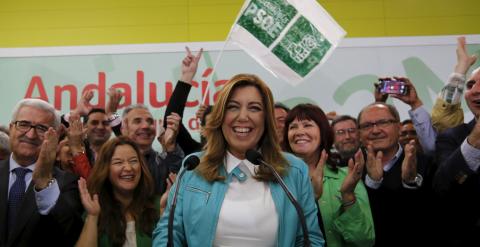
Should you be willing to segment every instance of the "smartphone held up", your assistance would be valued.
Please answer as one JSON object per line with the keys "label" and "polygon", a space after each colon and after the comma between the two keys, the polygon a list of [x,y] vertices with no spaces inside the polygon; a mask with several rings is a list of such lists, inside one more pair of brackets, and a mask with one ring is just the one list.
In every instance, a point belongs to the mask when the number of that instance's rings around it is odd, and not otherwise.
{"label": "smartphone held up", "polygon": [[408,93],[408,88],[403,81],[396,80],[392,79],[379,79],[379,84],[378,89],[380,93],[392,94],[405,95]]}

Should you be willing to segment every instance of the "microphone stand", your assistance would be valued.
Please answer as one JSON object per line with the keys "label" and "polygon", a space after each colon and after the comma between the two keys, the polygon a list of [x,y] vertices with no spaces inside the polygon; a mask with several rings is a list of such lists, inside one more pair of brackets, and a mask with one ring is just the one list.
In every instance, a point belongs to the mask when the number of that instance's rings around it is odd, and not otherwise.
{"label": "microphone stand", "polygon": [[181,171],[176,180],[177,182],[172,202],[168,219],[168,236],[167,247],[173,247],[173,225],[174,217],[177,201],[177,196],[179,191],[181,180],[183,176],[187,170],[192,170],[196,168],[200,161],[198,157],[193,155],[192,154],[184,163],[184,169]]}
{"label": "microphone stand", "polygon": [[269,164],[263,161],[263,159],[259,158],[258,161],[262,164],[269,168],[272,172],[276,179],[279,183],[285,192],[288,198],[294,206],[296,210],[299,217],[302,228],[304,241],[304,246],[306,247],[310,247],[311,245],[308,234],[308,230],[306,222],[304,215],[303,210],[291,193],[288,189],[286,185],[283,180],[274,168]]}

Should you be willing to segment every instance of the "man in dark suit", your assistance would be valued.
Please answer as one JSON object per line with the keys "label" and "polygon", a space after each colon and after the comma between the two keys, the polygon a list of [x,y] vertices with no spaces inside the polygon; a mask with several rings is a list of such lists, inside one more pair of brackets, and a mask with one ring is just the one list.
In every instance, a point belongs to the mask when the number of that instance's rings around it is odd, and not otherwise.
{"label": "man in dark suit", "polygon": [[394,106],[379,102],[364,107],[358,117],[361,142],[367,146],[367,173],[364,178],[370,202],[375,228],[376,237],[375,246],[418,246],[426,242],[425,230],[425,215],[424,186],[423,181],[426,176],[428,166],[424,157],[415,150],[415,144],[412,140],[403,149],[399,143],[400,119],[397,111]]}
{"label": "man in dark suit", "polygon": [[444,198],[445,212],[442,216],[448,224],[447,226],[451,246],[480,246],[480,178],[479,174],[480,160],[480,124],[478,120],[480,113],[480,67],[473,71],[471,78],[467,79],[466,86],[465,99],[469,108],[474,115],[474,119],[469,122],[447,130],[438,136],[436,143],[436,157],[439,162],[439,166],[434,179],[434,189]]}
{"label": "man in dark suit", "polygon": [[10,145],[12,154],[7,160],[0,162],[0,246],[73,246],[77,240],[83,224],[81,217],[82,210],[77,185],[77,177],[66,173],[53,167],[58,139],[55,129],[60,125],[60,119],[53,106],[44,101],[37,99],[22,99],[15,108],[10,125]]}

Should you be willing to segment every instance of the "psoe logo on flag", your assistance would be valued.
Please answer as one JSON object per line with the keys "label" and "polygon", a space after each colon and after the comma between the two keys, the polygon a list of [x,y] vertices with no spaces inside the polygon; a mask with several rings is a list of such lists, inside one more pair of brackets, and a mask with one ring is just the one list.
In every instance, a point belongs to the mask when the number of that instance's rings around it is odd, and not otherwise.
{"label": "psoe logo on flag", "polygon": [[318,68],[332,52],[346,33],[320,5],[314,0],[250,0],[245,3],[240,15],[230,34],[230,39],[236,43],[259,63],[276,76],[281,78],[292,84],[297,84]]}

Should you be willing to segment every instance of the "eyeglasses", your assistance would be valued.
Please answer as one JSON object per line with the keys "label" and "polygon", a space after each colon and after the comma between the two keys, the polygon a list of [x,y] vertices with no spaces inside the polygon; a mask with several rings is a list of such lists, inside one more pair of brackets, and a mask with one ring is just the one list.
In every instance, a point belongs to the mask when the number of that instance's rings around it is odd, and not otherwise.
{"label": "eyeglasses", "polygon": [[379,128],[385,128],[394,123],[395,123],[399,122],[397,120],[389,119],[382,119],[375,122],[368,122],[360,124],[359,127],[361,130],[368,131],[372,129],[373,129],[374,126],[376,126]]}
{"label": "eyeglasses", "polygon": [[347,129],[340,129],[335,131],[335,134],[339,136],[344,136],[348,131],[348,134],[355,134],[357,132],[357,128],[349,128]]}
{"label": "eyeglasses", "polygon": [[25,133],[29,131],[32,128],[34,128],[36,132],[39,136],[44,136],[44,134],[48,131],[49,127],[44,125],[39,124],[35,125],[28,121],[15,121],[14,123],[17,130],[21,131]]}

